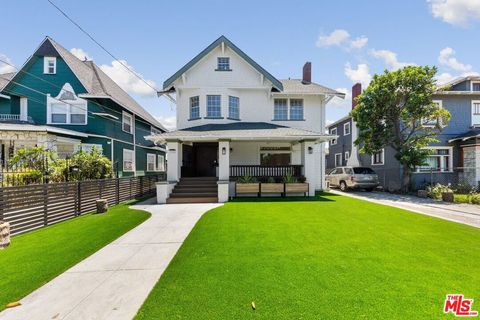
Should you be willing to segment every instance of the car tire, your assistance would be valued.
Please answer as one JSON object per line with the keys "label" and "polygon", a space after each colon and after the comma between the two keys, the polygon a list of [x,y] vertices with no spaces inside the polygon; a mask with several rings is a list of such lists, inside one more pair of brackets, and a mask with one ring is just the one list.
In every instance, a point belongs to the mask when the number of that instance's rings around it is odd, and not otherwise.
{"label": "car tire", "polygon": [[370,192],[371,192],[375,189],[373,188],[366,188],[365,191]]}
{"label": "car tire", "polygon": [[346,192],[348,188],[346,183],[345,181],[341,181],[339,185],[341,191]]}

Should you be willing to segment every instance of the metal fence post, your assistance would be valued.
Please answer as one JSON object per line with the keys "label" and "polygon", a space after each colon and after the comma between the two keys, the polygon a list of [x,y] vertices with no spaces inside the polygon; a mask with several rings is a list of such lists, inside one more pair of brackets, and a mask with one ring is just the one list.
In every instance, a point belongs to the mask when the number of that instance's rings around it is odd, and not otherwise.
{"label": "metal fence post", "polygon": [[0,221],[3,221],[4,215],[4,204],[3,199],[4,201],[3,196],[3,189],[4,188],[0,187]]}
{"label": "metal fence post", "polygon": [[81,183],[79,180],[77,183],[77,209],[78,215],[81,215],[81,198]]}
{"label": "metal fence post", "polygon": [[143,191],[144,181],[144,176],[140,176],[140,197],[143,197],[144,193]]}
{"label": "metal fence post", "polygon": [[44,226],[47,226],[48,224],[48,189],[49,185],[47,184],[43,184],[43,192],[44,212]]}
{"label": "metal fence post", "polygon": [[120,189],[119,191],[120,187],[119,178],[116,178],[115,181],[116,181],[115,184],[116,188],[115,186],[116,196],[116,204],[119,204],[120,202]]}

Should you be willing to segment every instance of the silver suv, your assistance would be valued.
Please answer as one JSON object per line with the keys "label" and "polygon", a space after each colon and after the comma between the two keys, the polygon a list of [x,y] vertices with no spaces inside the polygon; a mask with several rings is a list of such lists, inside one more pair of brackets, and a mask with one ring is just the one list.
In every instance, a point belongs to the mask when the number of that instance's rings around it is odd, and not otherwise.
{"label": "silver suv", "polygon": [[326,176],[326,181],[328,181],[332,187],[339,187],[343,191],[347,191],[349,188],[354,189],[364,189],[367,191],[373,191],[379,184],[378,175],[371,168],[365,167],[348,167],[337,167]]}

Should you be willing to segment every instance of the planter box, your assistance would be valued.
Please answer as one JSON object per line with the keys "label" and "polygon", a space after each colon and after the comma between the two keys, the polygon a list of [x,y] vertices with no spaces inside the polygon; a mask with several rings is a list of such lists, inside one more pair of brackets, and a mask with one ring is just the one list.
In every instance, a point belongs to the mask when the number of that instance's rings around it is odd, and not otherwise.
{"label": "planter box", "polygon": [[443,192],[442,195],[442,200],[446,202],[452,202],[453,204],[454,200],[454,196],[453,192]]}
{"label": "planter box", "polygon": [[421,198],[427,198],[428,196],[428,192],[425,190],[418,190],[417,192],[417,196]]}
{"label": "planter box", "polygon": [[259,192],[259,183],[236,183],[236,193],[239,194],[250,194],[254,193],[258,194]]}
{"label": "planter box", "polygon": [[261,189],[261,193],[283,193],[284,191],[284,183],[261,183],[260,187]]}
{"label": "planter box", "polygon": [[285,186],[285,193],[303,193],[307,194],[309,191],[309,184],[307,183],[286,183]]}

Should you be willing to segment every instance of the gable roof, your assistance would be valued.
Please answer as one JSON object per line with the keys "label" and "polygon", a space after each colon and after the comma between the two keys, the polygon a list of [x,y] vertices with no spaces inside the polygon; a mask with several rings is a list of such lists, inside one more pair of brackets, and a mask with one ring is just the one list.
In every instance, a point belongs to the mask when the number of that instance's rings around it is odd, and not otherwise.
{"label": "gable roof", "polygon": [[[69,51],[56,42],[51,38],[48,35],[33,55],[46,56],[56,56],[62,58],[83,86],[88,93],[79,95],[84,98],[102,97],[110,99],[123,107],[127,110],[149,122],[152,126],[157,127],[165,131],[167,131],[160,122],[156,119],[139,104],[126,92],[107,75],[92,61],[83,61],[79,59]],[[0,89],[2,88],[0,83]]]}
{"label": "gable roof", "polygon": [[11,72],[13,73],[8,73],[0,74],[0,93],[14,76],[15,74],[15,72]]}
{"label": "gable roof", "polygon": [[345,98],[345,94],[332,89],[313,82],[306,83],[299,79],[288,79],[284,80],[280,80],[283,85],[283,89],[282,94],[329,94],[337,96],[341,98]]}
{"label": "gable roof", "polygon": [[230,48],[237,54],[241,57],[246,61],[255,69],[271,82],[276,89],[282,91],[283,87],[282,83],[262,67],[252,59],[245,53],[224,36],[222,35],[180,69],[163,83],[163,90],[165,91],[171,89],[174,81],[176,80],[184,73],[192,67],[204,57],[220,45],[222,42]]}

